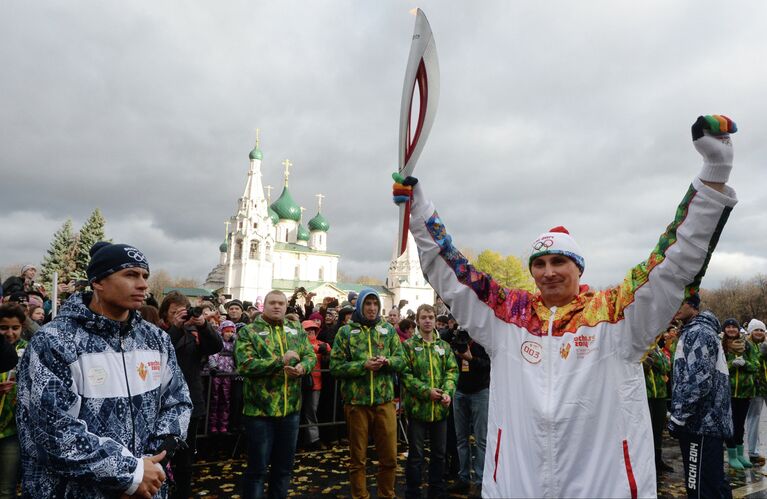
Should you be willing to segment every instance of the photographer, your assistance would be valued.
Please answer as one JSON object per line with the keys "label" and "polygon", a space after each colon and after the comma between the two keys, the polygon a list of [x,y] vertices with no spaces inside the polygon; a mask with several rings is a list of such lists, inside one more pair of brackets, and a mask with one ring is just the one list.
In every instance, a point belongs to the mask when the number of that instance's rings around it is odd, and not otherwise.
{"label": "photographer", "polygon": [[10,276],[2,285],[3,291],[2,296],[8,296],[14,293],[28,293],[32,291],[36,291],[40,292],[44,295],[44,290],[41,285],[35,283],[34,279],[38,270],[33,264],[27,264],[22,267],[19,276]]}
{"label": "photographer", "polygon": [[[309,316],[314,312],[314,305],[312,299],[316,294],[308,291],[303,287],[297,287],[294,291],[288,301],[287,312],[288,314],[293,313],[297,314],[299,318],[299,323],[309,319]],[[304,302],[303,306],[297,303],[299,298],[303,298]]]}
{"label": "photographer", "polygon": [[[470,497],[481,497],[481,490],[486,443],[490,374],[490,358],[483,347],[471,339],[467,331],[457,328],[448,330],[443,337],[450,345],[456,357],[459,374],[453,405],[456,439],[460,468],[457,482],[451,488],[449,492],[464,493],[473,488],[470,493]],[[477,450],[473,464],[469,440],[473,429]],[[472,480],[471,469],[474,475]]]}
{"label": "photographer", "polygon": [[224,347],[220,334],[204,319],[202,307],[191,307],[187,297],[175,291],[166,295],[160,306],[160,317],[167,326],[167,331],[175,349],[177,360],[186,381],[193,404],[193,409],[186,440],[188,448],[177,452],[173,462],[173,468],[176,486],[172,497],[186,498],[192,495],[191,487],[193,458],[195,453],[197,428],[204,421],[205,413],[205,403],[200,372],[203,357],[217,353]]}

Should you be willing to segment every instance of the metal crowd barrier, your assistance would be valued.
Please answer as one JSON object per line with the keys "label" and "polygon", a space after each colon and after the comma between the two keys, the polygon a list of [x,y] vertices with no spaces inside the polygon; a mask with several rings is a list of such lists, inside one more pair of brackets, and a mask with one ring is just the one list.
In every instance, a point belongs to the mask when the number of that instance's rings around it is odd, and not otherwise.
{"label": "metal crowd barrier", "polygon": [[[302,420],[299,426],[299,431],[310,426],[324,427],[333,426],[345,426],[346,422],[342,414],[338,414],[338,410],[340,397],[338,380],[333,377],[333,395],[332,416],[330,421],[319,421],[315,424],[304,423]],[[243,376],[235,373],[218,373],[214,375],[209,373],[203,373],[202,377],[207,386],[206,395],[206,412],[204,428],[198,428],[197,437],[202,438],[212,436],[209,432],[209,422],[213,383],[211,381],[213,377],[229,377],[234,378]],[[400,404],[401,396],[396,400],[397,406],[397,415],[398,441],[407,443],[406,423],[400,409]],[[234,457],[238,448],[243,431],[240,427],[228,433],[238,435],[237,441],[232,452],[232,457]],[[330,369],[320,369],[320,373],[329,373]],[[230,398],[230,420],[232,416],[231,408],[233,400]],[[242,418],[241,413],[236,416]],[[322,390],[325,390],[324,383]],[[240,409],[243,403],[241,400]]]}

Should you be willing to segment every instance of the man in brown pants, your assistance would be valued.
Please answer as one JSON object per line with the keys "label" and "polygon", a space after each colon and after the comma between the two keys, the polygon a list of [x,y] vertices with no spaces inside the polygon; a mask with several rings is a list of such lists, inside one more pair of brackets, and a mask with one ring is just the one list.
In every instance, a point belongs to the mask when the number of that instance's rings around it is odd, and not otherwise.
{"label": "man in brown pants", "polygon": [[396,444],[396,415],[393,373],[400,372],[404,366],[403,352],[396,330],[380,316],[381,304],[378,294],[370,288],[361,291],[350,323],[342,327],[336,336],[331,353],[330,369],[333,376],[340,379],[350,443],[350,472],[351,492],[354,499],[366,499],[370,497],[367,489],[365,469],[368,439],[372,432],[379,461],[379,469],[377,477],[377,496],[381,498],[395,498]]}

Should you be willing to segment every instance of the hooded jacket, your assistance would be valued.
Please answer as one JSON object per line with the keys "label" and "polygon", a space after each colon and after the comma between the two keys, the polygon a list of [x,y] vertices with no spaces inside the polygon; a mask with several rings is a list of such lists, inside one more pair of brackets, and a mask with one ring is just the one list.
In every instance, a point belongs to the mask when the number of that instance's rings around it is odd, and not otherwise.
{"label": "hooded jacket", "polygon": [[253,322],[241,329],[235,342],[235,360],[238,373],[243,376],[243,392],[244,404],[243,413],[247,416],[258,416],[281,417],[300,411],[302,398],[301,387],[301,378],[291,378],[284,370],[283,357],[287,351],[292,350],[298,354],[306,375],[310,375],[316,362],[316,357],[306,333],[298,322],[286,321],[275,325],[268,323],[260,314]]}
{"label": "hooded jacket", "polygon": [[[94,313],[88,307],[92,293],[78,294],[68,299],[55,319],[41,328],[30,342],[18,367],[18,385],[17,422],[22,462],[22,492],[25,497],[105,498],[134,493],[143,478],[143,456],[154,454],[167,434],[184,438],[193,407],[168,334],[132,312],[125,324]],[[167,481],[158,496],[167,496]]]}
{"label": "hooded jacket", "polygon": [[653,345],[647,354],[647,358],[651,361],[652,366],[645,370],[645,380],[648,398],[666,399],[668,395],[667,392],[667,381],[671,371],[671,363],[661,348],[657,345]]}
{"label": "hooded jacket", "polygon": [[[736,201],[733,190],[727,186],[723,194],[695,179],[676,211],[675,216],[646,260],[632,268],[620,285],[596,292],[585,290],[565,306],[547,308],[539,293],[503,288],[492,277],[473,267],[457,248],[432,204],[426,198],[420,183],[415,185],[409,227],[418,246],[421,267],[428,281],[448,306],[456,319],[490,355],[491,367],[487,444],[481,493],[489,497],[646,497],[656,495],[655,461],[645,384],[640,361],[659,331],[666,327],[685,297],[695,293],[729,214]],[[503,221],[514,221],[513,215]]]}
{"label": "hooded jacket", "polygon": [[[729,373],[731,398],[753,398],[756,394],[756,377],[758,373],[759,365],[759,353],[753,344],[749,341],[747,341],[745,335],[741,334],[737,337],[744,341],[745,347],[744,352],[738,353],[725,348],[725,356]],[[741,357],[745,361],[745,366],[737,366],[732,363],[737,357]],[[722,339],[723,347],[727,340],[726,333]]]}
{"label": "hooded jacket", "polygon": [[405,365],[402,375],[404,407],[409,416],[419,421],[428,422],[440,421],[446,418],[450,409],[438,401],[432,400],[430,395],[431,389],[438,388],[453,398],[455,392],[458,375],[457,363],[450,346],[447,342],[439,338],[439,333],[435,330],[432,334],[433,339],[429,342],[425,341],[419,332],[402,343],[404,353]]}
{"label": "hooded jacket", "polygon": [[[340,388],[345,404],[373,406],[391,401],[395,398],[393,376],[393,372],[401,372],[404,367],[404,359],[400,340],[394,328],[379,316],[373,322],[363,319],[362,308],[365,298],[370,294],[378,299],[380,313],[380,298],[373,289],[363,289],[359,295],[351,322],[341,327],[336,336],[331,352],[330,369],[332,375],[340,380]],[[387,357],[389,364],[374,372],[363,367],[366,361],[379,355]]]}
{"label": "hooded jacket", "polygon": [[724,353],[718,335],[720,325],[716,317],[709,311],[703,311],[695,317],[683,327],[677,346],[673,363],[673,383],[671,413],[671,420],[689,433],[706,435],[716,437],[729,438],[733,431],[731,411],[729,375]]}

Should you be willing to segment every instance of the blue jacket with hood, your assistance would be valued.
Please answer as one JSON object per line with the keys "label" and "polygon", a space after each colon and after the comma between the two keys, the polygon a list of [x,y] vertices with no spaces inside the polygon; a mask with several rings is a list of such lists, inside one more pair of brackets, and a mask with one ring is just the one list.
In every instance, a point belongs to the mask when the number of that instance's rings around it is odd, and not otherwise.
{"label": "blue jacket with hood", "polygon": [[678,341],[674,357],[671,420],[686,431],[690,433],[726,438],[731,437],[733,429],[731,411],[729,374],[725,357],[718,335],[720,324],[716,317],[709,311],[703,311],[684,326]]}
{"label": "blue jacket with hood", "polygon": [[[51,497],[114,497],[135,492],[143,477],[143,457],[154,454],[167,434],[185,438],[192,407],[186,383],[176,361],[174,350],[168,335],[133,312],[124,324],[91,312],[87,305],[92,294],[74,294],[63,306],[60,314],[33,337],[18,367],[18,392],[17,421],[22,461],[22,491],[24,497],[44,498]],[[167,485],[163,485],[156,498],[167,496]]]}

